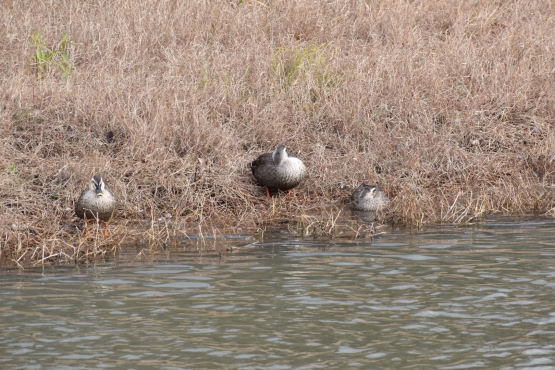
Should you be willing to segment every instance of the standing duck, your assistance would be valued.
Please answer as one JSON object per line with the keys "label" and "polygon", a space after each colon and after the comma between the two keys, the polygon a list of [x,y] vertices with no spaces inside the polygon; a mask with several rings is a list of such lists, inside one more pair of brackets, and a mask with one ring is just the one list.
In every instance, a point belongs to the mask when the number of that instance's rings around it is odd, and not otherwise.
{"label": "standing duck", "polygon": [[274,152],[262,154],[255,160],[248,164],[258,184],[265,187],[267,196],[270,197],[270,190],[278,190],[287,191],[299,185],[304,178],[306,173],[306,168],[301,160],[287,153],[285,145],[279,145]]}
{"label": "standing duck", "polygon": [[368,185],[363,183],[355,190],[350,199],[350,207],[352,210],[363,211],[378,211],[386,207],[389,203],[389,198],[385,192],[377,185]]}
{"label": "standing duck", "polygon": [[104,235],[107,236],[108,234],[107,228],[108,222],[114,215],[116,204],[116,200],[112,193],[106,186],[101,176],[96,174],[91,180],[88,187],[84,190],[75,205],[75,214],[86,221],[88,219],[95,219],[104,222],[105,226]]}

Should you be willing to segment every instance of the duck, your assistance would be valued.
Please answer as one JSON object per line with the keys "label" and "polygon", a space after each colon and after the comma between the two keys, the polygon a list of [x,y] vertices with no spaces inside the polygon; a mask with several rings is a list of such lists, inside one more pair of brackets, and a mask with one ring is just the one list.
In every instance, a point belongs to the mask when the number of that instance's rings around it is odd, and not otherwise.
{"label": "duck", "polygon": [[108,228],[108,223],[114,215],[117,202],[115,197],[106,185],[102,177],[98,174],[93,176],[87,188],[83,190],[78,200],[75,204],[75,214],[80,218],[86,220],[95,219],[99,221],[103,221],[105,226],[104,235],[108,235],[107,226]]}
{"label": "duck", "polygon": [[258,185],[265,187],[267,197],[270,197],[270,190],[276,190],[289,191],[299,185],[305,177],[307,171],[303,161],[293,156],[288,154],[285,146],[281,144],[277,146],[274,152],[261,154],[255,161],[248,163],[247,167],[251,169],[252,173],[256,180]]}
{"label": "duck", "polygon": [[358,211],[371,211],[375,212],[383,209],[389,204],[390,200],[386,193],[377,185],[368,185],[364,183],[357,187],[350,198],[350,209]]}

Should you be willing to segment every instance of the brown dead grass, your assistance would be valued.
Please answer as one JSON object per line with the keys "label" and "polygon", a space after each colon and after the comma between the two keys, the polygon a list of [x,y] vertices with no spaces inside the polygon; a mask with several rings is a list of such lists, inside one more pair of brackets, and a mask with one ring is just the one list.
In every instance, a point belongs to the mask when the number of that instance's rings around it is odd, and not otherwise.
{"label": "brown dead grass", "polygon": [[[353,189],[362,182],[378,184],[394,198],[389,219],[410,224],[434,222],[466,222],[488,213],[520,214],[552,209],[555,142],[555,5],[548,0],[474,1],[258,1],[219,2],[159,1],[86,1],[67,0],[46,3],[37,1],[3,3],[0,15],[0,70],[0,254],[8,260],[30,263],[87,259],[113,251],[126,240],[162,242],[187,233],[184,225],[195,225],[195,232],[210,232],[207,225],[255,228],[283,218],[301,218],[307,209],[331,204],[333,209],[321,221],[325,231]],[[263,191],[254,185],[246,164],[261,153],[274,149],[278,143],[284,143],[309,167],[309,177],[287,201],[265,199]],[[101,173],[119,199],[120,212],[109,239],[82,236],[72,220],[73,203],[94,173]],[[47,78],[37,79],[37,67],[29,63],[35,51],[30,36],[36,30],[51,47],[58,47],[64,30],[72,43],[67,54],[75,69],[71,78],[64,78],[53,65]]]}

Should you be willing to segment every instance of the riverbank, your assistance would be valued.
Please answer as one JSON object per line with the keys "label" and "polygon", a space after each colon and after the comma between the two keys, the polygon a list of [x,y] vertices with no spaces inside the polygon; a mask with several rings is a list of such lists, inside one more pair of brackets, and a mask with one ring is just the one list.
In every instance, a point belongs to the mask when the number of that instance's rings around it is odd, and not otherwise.
{"label": "riverbank", "polygon": [[[54,4],[31,1],[29,6],[5,5],[2,14],[2,56],[0,128],[0,229],[2,257],[23,264],[50,261],[85,260],[116,249],[130,236],[131,225],[148,225],[143,231],[131,234],[146,241],[153,221],[182,231],[188,224],[201,231],[214,226],[260,228],[279,219],[301,224],[308,208],[325,208],[319,223],[330,223],[359,183],[379,184],[393,200],[384,220],[418,226],[427,223],[464,223],[490,213],[516,214],[551,212],[554,203],[555,87],[553,41],[555,37],[555,8],[548,1],[467,2],[454,6],[448,1],[342,3],[245,1],[234,4],[158,1],[141,4],[131,1],[112,3],[70,1]],[[309,175],[290,197],[266,198],[263,190],[255,185],[246,164],[281,143],[306,163]],[[100,173],[119,200],[117,218],[110,224],[111,237],[84,237],[73,217],[73,204],[95,173]]]}

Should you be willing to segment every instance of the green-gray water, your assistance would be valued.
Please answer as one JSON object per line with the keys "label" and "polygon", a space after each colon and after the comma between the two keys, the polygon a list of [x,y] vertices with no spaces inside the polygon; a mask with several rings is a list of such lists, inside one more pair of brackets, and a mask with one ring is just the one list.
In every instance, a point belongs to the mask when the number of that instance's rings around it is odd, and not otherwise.
{"label": "green-gray water", "polygon": [[540,220],[536,222],[505,223],[493,222],[475,227],[445,227],[409,234],[394,231],[370,240],[336,240],[324,242],[278,238],[253,245],[253,239],[236,236],[226,242],[241,248],[221,258],[213,254],[202,255],[197,252],[173,252],[148,263],[111,263],[55,269],[5,272],[0,277],[0,369],[324,369],[362,368],[367,369],[555,369],[555,265],[555,222]]}

